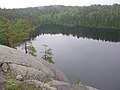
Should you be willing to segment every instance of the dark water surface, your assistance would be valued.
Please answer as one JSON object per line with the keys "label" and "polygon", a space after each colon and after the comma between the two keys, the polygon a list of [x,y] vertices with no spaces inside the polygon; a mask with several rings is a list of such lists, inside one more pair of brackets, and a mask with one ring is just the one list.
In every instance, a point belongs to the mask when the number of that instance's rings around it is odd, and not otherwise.
{"label": "dark water surface", "polygon": [[67,76],[71,83],[74,83],[75,80],[79,78],[81,79],[82,83],[87,85],[95,87],[101,90],[120,90],[120,41],[120,33],[119,31],[111,30],[100,30],[92,29],[74,28],[59,28],[59,31],[57,26],[57,28],[50,28],[48,29],[44,27],[41,27],[43,28],[39,30],[39,34],[37,31],[36,33],[40,36],[38,36],[33,40],[32,41],[37,51],[37,57],[40,58],[42,56],[40,52],[44,51],[44,47],[41,45],[46,44],[49,46],[49,47],[53,49],[53,50],[55,65]]}

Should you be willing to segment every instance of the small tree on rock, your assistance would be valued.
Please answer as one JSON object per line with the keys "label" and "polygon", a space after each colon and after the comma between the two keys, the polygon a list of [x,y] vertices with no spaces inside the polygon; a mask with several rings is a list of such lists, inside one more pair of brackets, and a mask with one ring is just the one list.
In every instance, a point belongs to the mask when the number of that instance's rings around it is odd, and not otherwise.
{"label": "small tree on rock", "polygon": [[45,49],[44,52],[40,52],[45,54],[42,56],[42,60],[43,59],[49,62],[49,63],[53,63],[54,65],[53,56],[52,49],[51,48],[47,49],[48,46],[44,44],[43,47],[44,45]]}

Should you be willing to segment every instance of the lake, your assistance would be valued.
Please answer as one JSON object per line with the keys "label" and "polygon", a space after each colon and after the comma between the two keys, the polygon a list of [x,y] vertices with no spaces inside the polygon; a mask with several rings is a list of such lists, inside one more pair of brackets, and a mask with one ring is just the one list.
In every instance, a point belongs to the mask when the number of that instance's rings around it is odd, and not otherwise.
{"label": "lake", "polygon": [[[75,83],[74,82],[76,79],[80,78],[83,84],[95,87],[99,89],[100,90],[120,90],[120,31],[113,30],[97,29],[78,27],[72,27],[54,26],[41,26],[43,27],[39,27],[38,32],[37,30],[35,34],[33,34],[34,40],[31,40],[37,51],[37,57],[41,59],[42,55],[40,52],[44,51],[44,47],[41,45],[46,44],[48,45],[48,48],[52,48],[52,49],[53,55],[54,53],[53,59],[55,62],[55,66],[56,66],[67,76],[71,83]],[[19,50],[22,46],[21,44],[21,47],[17,47]]]}

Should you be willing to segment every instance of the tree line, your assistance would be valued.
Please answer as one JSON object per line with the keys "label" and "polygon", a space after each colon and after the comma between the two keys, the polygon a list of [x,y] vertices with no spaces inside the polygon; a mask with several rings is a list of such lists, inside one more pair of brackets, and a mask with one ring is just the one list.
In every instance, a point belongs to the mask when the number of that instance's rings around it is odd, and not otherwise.
{"label": "tree line", "polygon": [[83,6],[84,7],[76,6],[69,6],[55,5],[51,6],[35,7],[15,9],[0,9],[0,15],[1,15],[12,21],[16,20],[17,19],[27,19],[29,22],[37,27],[41,25],[42,24],[54,24],[68,26],[83,26],[88,27],[103,28],[110,29],[108,28],[115,29],[120,29],[120,4],[115,4],[113,5],[99,5]]}

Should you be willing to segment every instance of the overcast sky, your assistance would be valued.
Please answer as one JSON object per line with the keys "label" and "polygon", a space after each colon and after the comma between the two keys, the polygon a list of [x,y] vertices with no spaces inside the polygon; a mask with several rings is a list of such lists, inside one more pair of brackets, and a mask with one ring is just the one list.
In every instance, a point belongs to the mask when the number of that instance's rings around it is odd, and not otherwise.
{"label": "overcast sky", "polygon": [[0,7],[3,8],[18,8],[31,7],[40,6],[44,6],[48,5],[46,6],[51,5],[65,5],[70,6],[68,5],[75,6],[87,6],[93,4],[100,4],[104,5],[102,4],[106,5],[107,4],[108,5],[116,3],[119,3],[120,5],[120,0],[0,0]]}

